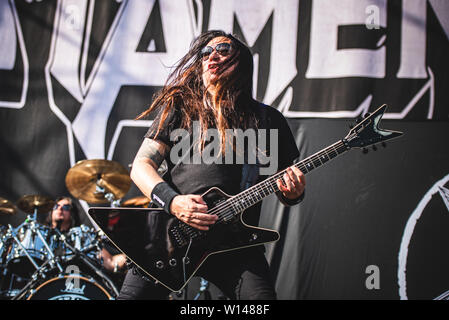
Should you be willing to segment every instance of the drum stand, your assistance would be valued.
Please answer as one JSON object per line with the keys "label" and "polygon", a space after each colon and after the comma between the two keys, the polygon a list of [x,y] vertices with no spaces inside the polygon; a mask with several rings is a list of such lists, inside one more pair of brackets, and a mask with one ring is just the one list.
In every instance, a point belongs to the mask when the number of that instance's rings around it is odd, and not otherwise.
{"label": "drum stand", "polygon": [[85,264],[90,268],[99,276],[105,281],[105,283],[109,288],[109,289],[113,290],[115,295],[118,296],[119,292],[115,286],[112,280],[98,268],[90,261],[89,256],[88,258],[84,252],[84,251],[88,251],[93,248],[91,247],[93,246],[89,246],[80,250],[77,249],[73,247],[68,243],[66,241],[64,236],[56,229],[55,231],[58,233],[60,237],[63,241],[66,246],[76,254],[74,255],[82,259]]}
{"label": "drum stand", "polygon": [[[38,280],[44,276],[43,272],[47,264],[50,264],[51,268],[56,268],[61,272],[64,270],[57,260],[51,249],[39,229],[35,228],[35,224],[37,220],[37,208],[35,208],[32,216],[28,215],[26,220],[20,225],[16,228],[14,228],[8,223],[8,233],[11,237],[17,244],[21,250],[29,260],[33,266],[36,270],[33,274],[31,280],[16,296],[11,299],[16,301],[16,297],[20,296],[28,290],[28,288]],[[33,234],[37,234],[44,246],[48,254],[49,257],[40,267],[26,249],[18,238],[18,231],[26,224],[30,224],[30,229]]]}
{"label": "drum stand", "polygon": [[121,199],[116,200],[114,194],[111,192],[106,192],[107,190],[106,188],[101,186],[98,179],[96,185],[96,189],[94,193],[95,195],[99,195],[103,194],[104,198],[108,200],[113,208],[115,208],[120,207],[121,201]]}
{"label": "drum stand", "polygon": [[[32,264],[36,270],[31,277],[31,281],[20,290],[18,294],[14,296],[11,300],[17,300],[23,297],[25,293],[27,293],[28,289],[34,285],[38,281],[45,277],[45,272],[54,269],[55,267],[61,272],[63,272],[63,268],[52,251],[47,242],[39,230],[34,228],[34,224],[36,223],[37,219],[37,208],[35,208],[32,216],[28,215],[27,219],[20,225],[14,230],[11,225],[8,225],[11,236],[25,254]],[[40,267],[35,261],[29,254],[20,241],[17,237],[17,231],[26,224],[31,224],[31,230],[36,233],[44,245],[49,257]],[[50,269],[47,271],[47,265],[50,265]]]}

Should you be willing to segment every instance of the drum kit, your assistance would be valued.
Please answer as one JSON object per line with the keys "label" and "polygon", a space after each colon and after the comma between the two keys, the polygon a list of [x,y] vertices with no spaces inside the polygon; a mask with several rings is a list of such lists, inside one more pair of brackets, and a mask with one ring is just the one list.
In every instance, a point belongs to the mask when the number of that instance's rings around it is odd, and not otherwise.
{"label": "drum kit", "polygon": [[[0,197],[0,215],[13,216],[20,210],[27,214],[25,221],[15,228],[10,225],[0,227],[0,300],[35,300],[94,300],[115,299],[119,292],[115,283],[111,279],[102,264],[101,251],[107,238],[102,231],[84,225],[73,227],[65,232],[38,222],[38,217],[49,214],[55,203],[51,198],[39,195],[25,195],[15,203]],[[115,161],[93,159],[80,161],[70,168],[65,179],[67,188],[73,197],[95,204],[109,204],[116,207],[121,206],[120,201],[132,185],[128,170]],[[144,197],[137,197],[126,202],[122,206],[139,206],[150,202]]]}

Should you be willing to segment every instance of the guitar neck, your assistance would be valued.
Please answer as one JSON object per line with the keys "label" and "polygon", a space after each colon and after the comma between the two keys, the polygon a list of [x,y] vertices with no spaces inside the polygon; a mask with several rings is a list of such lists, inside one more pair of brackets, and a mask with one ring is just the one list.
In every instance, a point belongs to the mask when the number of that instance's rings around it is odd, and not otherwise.
{"label": "guitar neck", "polygon": [[[276,181],[280,179],[284,182],[283,176],[287,169],[286,168],[261,182],[243,191],[227,200],[234,210],[236,214],[241,212],[261,201],[268,196],[279,191]],[[349,147],[346,145],[344,140],[341,140],[301,161],[294,164],[294,166],[300,169],[304,174],[308,173],[340,155],[349,150]]]}

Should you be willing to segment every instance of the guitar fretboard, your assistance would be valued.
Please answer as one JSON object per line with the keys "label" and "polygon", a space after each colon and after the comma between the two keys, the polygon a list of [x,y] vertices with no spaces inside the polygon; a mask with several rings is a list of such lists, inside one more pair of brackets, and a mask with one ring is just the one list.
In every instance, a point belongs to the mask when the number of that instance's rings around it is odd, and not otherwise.
{"label": "guitar fretboard", "polygon": [[[284,184],[283,176],[287,169],[283,170],[230,198],[225,202],[228,206],[221,217],[218,212],[219,217],[226,221],[239,213],[261,201],[268,196],[279,191],[276,181],[280,178]],[[301,161],[293,164],[298,168],[305,174],[306,174],[335,158],[349,149],[342,139],[328,147],[316,153]],[[229,207],[231,207],[233,212],[231,215],[229,212]]]}

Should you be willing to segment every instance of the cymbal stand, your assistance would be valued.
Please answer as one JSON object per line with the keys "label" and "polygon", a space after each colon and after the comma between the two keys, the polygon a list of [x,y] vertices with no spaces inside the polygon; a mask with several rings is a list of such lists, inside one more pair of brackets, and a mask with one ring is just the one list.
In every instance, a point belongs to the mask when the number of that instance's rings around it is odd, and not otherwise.
{"label": "cymbal stand", "polygon": [[115,200],[115,196],[111,193],[107,193],[106,192],[105,197],[111,204],[111,207],[116,208],[120,207],[121,203],[121,199]]}
{"label": "cymbal stand", "polygon": [[39,230],[36,230],[36,232],[43,243],[45,247],[48,252],[49,259],[46,260],[49,261],[51,267],[56,266],[61,273],[63,270],[62,266],[60,264],[57,260],[54,254],[43,237]]}
{"label": "cymbal stand", "polygon": [[105,199],[107,199],[110,203],[112,208],[113,207],[120,207],[121,199],[116,200],[114,194],[110,192],[109,191],[108,193],[106,188],[101,186],[100,184],[100,180],[97,180],[96,185],[96,189],[94,193],[96,195],[98,195],[103,194]]}
{"label": "cymbal stand", "polygon": [[[47,259],[52,267],[55,265],[61,273],[63,269],[59,262],[57,261],[55,256],[53,252],[50,247],[49,247],[47,242],[44,238],[39,229],[34,229],[36,230],[33,230],[38,236],[44,245],[48,253],[49,259]],[[37,220],[37,208],[34,208],[34,213],[32,218],[28,217],[27,222],[31,221],[31,227],[33,228]]]}

